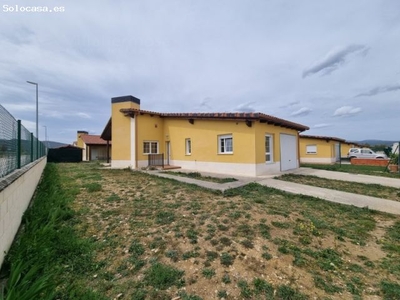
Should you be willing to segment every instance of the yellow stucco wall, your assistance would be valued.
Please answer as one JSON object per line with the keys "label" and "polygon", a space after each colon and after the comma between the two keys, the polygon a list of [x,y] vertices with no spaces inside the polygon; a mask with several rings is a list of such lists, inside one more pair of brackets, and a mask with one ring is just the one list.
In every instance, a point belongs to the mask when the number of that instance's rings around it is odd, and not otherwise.
{"label": "yellow stucco wall", "polygon": [[134,108],[138,109],[141,107],[139,105],[130,101],[125,102],[117,103],[112,103],[112,142],[113,146],[112,156],[112,160],[131,160],[131,143],[130,139],[131,135],[131,116],[126,116],[120,112],[120,109],[125,108]]}
{"label": "yellow stucco wall", "polygon": [[159,143],[159,147],[158,152],[160,153],[164,153],[164,147],[165,143],[164,134],[164,119],[157,115],[152,115],[146,114],[140,115],[140,114],[135,117],[136,119],[136,137],[137,135],[136,142],[136,146],[137,160],[148,160],[148,155],[143,154],[143,143],[146,141],[155,141]]}
{"label": "yellow stucco wall", "polygon": [[77,147],[84,148],[84,146],[85,146],[83,141],[81,137],[84,133],[77,133]]}
{"label": "yellow stucco wall", "polygon": [[[312,158],[310,157],[321,158],[335,158],[335,144],[340,142],[331,140],[327,141],[322,139],[316,139],[306,138],[300,137],[300,158],[307,157]],[[317,153],[315,154],[307,154],[306,151],[306,146],[308,145],[316,145],[317,147]]]}
{"label": "yellow stucco wall", "polygon": [[[295,130],[281,127],[258,122],[254,122],[253,125],[255,127],[256,139],[258,141],[256,145],[256,163],[261,163],[265,162],[265,135],[269,134],[273,136],[273,161],[276,162],[280,161],[280,133],[292,135],[298,137],[298,132]],[[298,158],[298,153],[297,156]]]}
{"label": "yellow stucco wall", "polygon": [[341,157],[347,157],[348,152],[350,148],[356,148],[356,146],[352,143],[341,143]]}
{"label": "yellow stucco wall", "polygon": [[[195,119],[194,124],[190,124],[187,119],[178,119],[166,118],[164,126],[164,135],[165,139],[170,141],[171,155],[171,159],[176,160],[198,161],[211,162],[254,163],[255,157],[255,142],[254,127],[249,127],[242,121],[218,120],[201,120]],[[233,154],[218,154],[218,136],[223,135],[228,135],[232,133],[233,143]],[[185,139],[191,138],[192,151],[191,155],[186,155],[185,150]]]}

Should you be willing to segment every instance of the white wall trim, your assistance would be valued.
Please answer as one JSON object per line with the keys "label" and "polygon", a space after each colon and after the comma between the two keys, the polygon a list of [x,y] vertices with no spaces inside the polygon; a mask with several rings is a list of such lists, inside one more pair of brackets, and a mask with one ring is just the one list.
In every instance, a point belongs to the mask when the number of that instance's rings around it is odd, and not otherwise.
{"label": "white wall trim", "polygon": [[117,160],[113,159],[115,160],[111,160],[111,168],[117,168],[115,169],[125,168],[129,167],[132,168],[131,164],[131,160]]}
{"label": "white wall trim", "polygon": [[301,157],[300,160],[301,163],[333,163],[335,162],[335,158],[325,157]]}
{"label": "white wall trim", "polygon": [[130,141],[131,150],[130,157],[130,165],[132,169],[135,169],[136,167],[136,118],[131,118],[130,129],[131,130]]}

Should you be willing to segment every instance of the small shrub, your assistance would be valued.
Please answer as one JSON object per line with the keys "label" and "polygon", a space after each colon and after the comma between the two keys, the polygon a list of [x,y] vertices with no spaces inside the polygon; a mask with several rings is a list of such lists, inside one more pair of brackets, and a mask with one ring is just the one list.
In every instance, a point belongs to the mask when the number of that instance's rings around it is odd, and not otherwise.
{"label": "small shrub", "polygon": [[134,256],[136,258],[144,254],[145,250],[142,244],[137,240],[133,240],[129,249],[129,252],[133,254],[131,255]]}
{"label": "small shrub", "polygon": [[163,225],[170,224],[175,221],[175,216],[173,212],[167,211],[161,211],[157,213],[156,218],[156,223],[159,224]]}
{"label": "small shrub", "polygon": [[248,239],[241,241],[241,243],[245,248],[250,249],[254,248],[254,246],[253,242]]}
{"label": "small shrub", "polygon": [[165,256],[171,259],[173,262],[177,262],[179,258],[178,251],[176,250],[168,250],[165,252]]}
{"label": "small shrub", "polygon": [[227,298],[228,295],[226,290],[219,290],[217,294],[217,297],[221,299],[222,298]]}

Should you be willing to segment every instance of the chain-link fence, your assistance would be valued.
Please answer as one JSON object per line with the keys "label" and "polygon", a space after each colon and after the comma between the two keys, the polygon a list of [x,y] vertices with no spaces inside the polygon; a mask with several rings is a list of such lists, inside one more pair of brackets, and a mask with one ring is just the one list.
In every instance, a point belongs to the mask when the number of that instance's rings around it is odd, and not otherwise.
{"label": "chain-link fence", "polygon": [[4,107],[0,105],[0,178],[32,162],[46,154],[46,149],[43,143],[41,142],[29,132],[26,128],[22,126],[20,120],[17,121]]}

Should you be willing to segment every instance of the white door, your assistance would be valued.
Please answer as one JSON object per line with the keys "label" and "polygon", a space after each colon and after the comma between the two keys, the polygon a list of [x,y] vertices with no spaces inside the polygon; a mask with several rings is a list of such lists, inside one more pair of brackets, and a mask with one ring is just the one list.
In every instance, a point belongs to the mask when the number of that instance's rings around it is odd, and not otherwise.
{"label": "white door", "polygon": [[281,171],[284,171],[294,169],[298,167],[297,148],[297,140],[295,135],[284,134],[280,134],[280,141],[281,163]]}
{"label": "white door", "polygon": [[339,143],[336,143],[335,146],[335,160],[336,162],[340,162],[341,158],[341,154],[340,152],[341,148]]}

